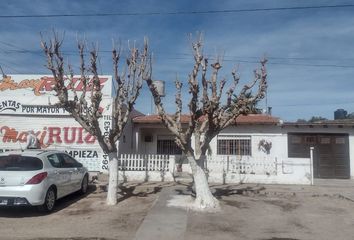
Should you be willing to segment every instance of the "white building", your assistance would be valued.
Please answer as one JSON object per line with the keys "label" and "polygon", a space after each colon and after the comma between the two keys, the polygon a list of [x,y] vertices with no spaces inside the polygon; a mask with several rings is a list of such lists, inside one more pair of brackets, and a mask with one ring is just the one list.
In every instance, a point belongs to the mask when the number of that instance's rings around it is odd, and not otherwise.
{"label": "white building", "polygon": [[[354,122],[329,121],[318,123],[283,123],[280,119],[266,115],[250,115],[246,116],[238,116],[236,124],[225,129],[211,141],[208,160],[209,180],[215,182],[252,182],[298,184],[311,184],[314,178],[338,178],[343,179],[354,178]],[[173,141],[173,136],[165,129],[158,115],[140,116],[133,119],[134,127],[134,152],[145,154],[161,154],[176,155],[176,163],[183,163],[182,171],[190,171],[179,149]],[[182,123],[187,124],[189,116],[182,116]]]}

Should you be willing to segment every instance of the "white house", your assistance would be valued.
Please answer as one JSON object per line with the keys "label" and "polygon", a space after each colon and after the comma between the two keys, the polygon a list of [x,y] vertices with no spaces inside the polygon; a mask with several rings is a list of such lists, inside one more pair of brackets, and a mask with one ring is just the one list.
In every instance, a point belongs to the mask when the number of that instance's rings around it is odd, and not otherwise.
{"label": "white house", "polygon": [[[239,116],[236,120],[236,124],[225,129],[211,141],[207,167],[209,171],[209,182],[252,182],[298,184],[311,184],[314,178],[329,178],[354,179],[354,162],[354,127],[354,122],[329,121],[316,123],[283,123],[280,119],[267,115],[258,115]],[[174,142],[173,137],[162,124],[159,116],[155,115],[133,117],[133,133],[132,152],[143,154],[160,154],[175,155],[176,162],[183,164],[182,171],[190,171],[180,150]],[[181,120],[185,125],[188,121],[188,116],[184,115]]]}

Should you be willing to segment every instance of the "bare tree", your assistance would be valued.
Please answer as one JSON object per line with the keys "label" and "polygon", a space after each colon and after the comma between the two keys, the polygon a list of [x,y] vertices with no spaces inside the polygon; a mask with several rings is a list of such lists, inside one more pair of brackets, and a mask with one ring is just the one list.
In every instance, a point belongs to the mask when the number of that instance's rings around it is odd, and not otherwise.
{"label": "bare tree", "polygon": [[148,41],[145,39],[143,48],[140,52],[135,45],[129,48],[129,53],[125,62],[126,65],[122,74],[120,74],[118,68],[121,52],[113,46],[112,55],[114,77],[116,88],[112,114],[112,126],[108,134],[104,135],[100,127],[100,119],[103,115],[99,110],[102,99],[101,87],[97,68],[98,50],[97,46],[93,46],[89,52],[90,58],[89,64],[85,62],[86,45],[84,41],[78,41],[78,50],[80,62],[80,80],[83,85],[83,91],[79,94],[73,86],[74,82],[74,73],[73,68],[69,65],[65,68],[64,58],[61,50],[63,39],[54,32],[53,37],[46,41],[42,37],[41,44],[47,59],[47,67],[52,73],[55,83],[54,89],[58,97],[59,101],[58,105],[62,107],[71,114],[74,119],[87,131],[95,137],[103,150],[109,157],[109,182],[107,198],[107,205],[113,205],[117,204],[118,179],[118,155],[117,142],[120,138],[136,100],[141,90],[143,78],[149,78],[151,68],[148,53]]}
{"label": "bare tree", "polygon": [[[222,103],[223,95],[223,91],[226,83],[226,79],[218,80],[218,76],[221,65],[220,57],[217,57],[213,63],[209,64],[208,59],[203,56],[203,40],[201,34],[192,44],[194,59],[194,64],[192,72],[189,75],[188,81],[190,100],[188,105],[190,117],[187,128],[183,128],[181,123],[182,105],[182,99],[181,95],[182,83],[176,79],[176,112],[170,115],[165,111],[158,92],[151,79],[146,80],[148,86],[152,94],[156,107],[164,125],[172,132],[175,137],[176,144],[182,149],[189,161],[192,170],[196,192],[195,207],[199,209],[210,210],[218,208],[219,204],[216,198],[214,198],[210,190],[204,168],[204,164],[210,141],[223,129],[234,123],[237,116],[241,114],[247,114],[249,110],[249,105],[264,97],[267,86],[266,80],[267,76],[265,65],[267,60],[261,60],[261,70],[254,70],[254,78],[251,83],[242,87],[236,97],[236,102],[232,99],[236,87],[239,83],[240,78],[235,69],[232,73],[233,81],[230,87],[226,93],[226,101]],[[253,95],[248,94],[257,83],[258,87],[257,93]],[[210,78],[207,77],[207,71],[210,66],[211,70]],[[194,139],[194,148],[192,145],[192,136]]]}

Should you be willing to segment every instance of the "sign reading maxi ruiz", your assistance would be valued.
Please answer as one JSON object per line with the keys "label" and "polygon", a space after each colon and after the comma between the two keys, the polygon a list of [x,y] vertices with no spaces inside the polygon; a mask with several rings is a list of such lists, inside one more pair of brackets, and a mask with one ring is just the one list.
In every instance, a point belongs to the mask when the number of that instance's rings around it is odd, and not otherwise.
{"label": "sign reading maxi ruiz", "polygon": [[[40,142],[42,148],[66,151],[82,163],[92,171],[106,171],[105,155],[101,149],[96,139],[84,130],[63,108],[59,108],[56,104],[58,100],[54,91],[54,77],[42,75],[8,75],[0,81],[0,152],[12,149],[19,149],[24,147],[27,139],[28,131],[33,131]],[[111,76],[103,76],[99,76],[102,89],[102,100],[100,108],[103,114],[102,122],[100,124],[102,129],[110,127],[111,123],[106,120],[110,119],[112,102],[112,80]],[[80,77],[74,77],[72,87],[76,90],[78,97],[83,92],[83,86]],[[87,87],[86,97],[90,98],[91,78]],[[70,94],[69,80],[66,83]]]}
{"label": "sign reading maxi ruiz", "polygon": [[[42,75],[9,75],[0,80],[0,114],[32,114],[67,115],[64,109],[59,109],[55,104],[59,101],[53,89],[55,84],[54,77]],[[112,80],[111,76],[105,76],[99,76],[102,90],[102,99],[110,99],[112,96]],[[75,76],[71,85],[69,80],[65,80],[70,97],[72,87],[77,93],[79,96],[83,91],[84,85],[79,76]],[[88,82],[86,89],[86,95],[89,99],[92,83],[92,77]]]}

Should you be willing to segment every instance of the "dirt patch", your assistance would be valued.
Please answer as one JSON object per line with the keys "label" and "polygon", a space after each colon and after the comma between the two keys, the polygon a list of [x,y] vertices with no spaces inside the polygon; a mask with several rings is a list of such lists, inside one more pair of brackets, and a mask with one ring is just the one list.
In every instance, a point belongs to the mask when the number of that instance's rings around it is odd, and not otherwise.
{"label": "dirt patch", "polygon": [[222,202],[226,204],[227,205],[241,209],[245,209],[249,208],[247,204],[243,202],[234,201],[230,200],[223,200]]}
{"label": "dirt patch", "polygon": [[299,207],[299,204],[289,202],[289,200],[264,200],[265,203],[271,204],[279,207],[284,211],[292,211]]}
{"label": "dirt patch", "polygon": [[292,240],[317,239],[331,239],[352,240],[354,233],[354,203],[350,201],[338,194],[332,192],[328,193],[325,189],[321,188],[316,193],[316,188],[302,190],[297,186],[274,186],[270,189],[263,189],[259,186],[247,186],[237,185],[224,187],[219,185],[212,188],[218,188],[219,197],[222,211],[218,213],[197,214],[193,213],[188,213],[188,220],[187,231],[184,239],[195,240],[199,239],[208,240]]}
{"label": "dirt patch", "polygon": [[128,185],[124,185],[124,189],[129,189],[129,196],[127,195],[115,206],[106,206],[105,201],[106,193],[99,188],[84,197],[75,194],[58,201],[57,209],[54,213],[47,215],[39,214],[34,208],[9,208],[0,210],[0,240],[21,239],[42,240],[46,239],[57,240],[62,240],[66,239],[75,240],[87,239],[94,240],[99,239],[106,240],[117,239],[121,240],[129,239],[133,239],[136,231],[156,199],[160,183],[136,184],[131,183]]}
{"label": "dirt patch", "polygon": [[276,238],[272,237],[274,238],[261,239],[264,240],[298,240],[300,239],[290,238],[280,238],[274,237]]}
{"label": "dirt patch", "polygon": [[28,239],[31,240],[115,240],[111,238],[83,238],[79,237],[77,238],[40,238]]}

